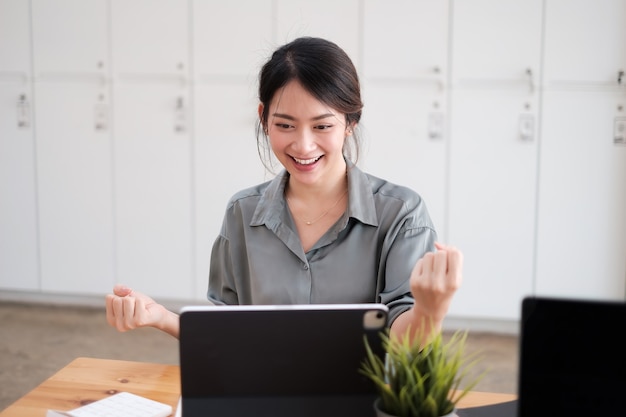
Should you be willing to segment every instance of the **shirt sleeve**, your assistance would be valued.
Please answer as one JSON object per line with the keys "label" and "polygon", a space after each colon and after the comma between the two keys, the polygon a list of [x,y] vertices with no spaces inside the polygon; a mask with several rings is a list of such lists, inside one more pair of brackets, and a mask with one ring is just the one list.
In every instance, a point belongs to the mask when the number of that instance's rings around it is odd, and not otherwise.
{"label": "shirt sleeve", "polygon": [[[384,229],[385,239],[381,252],[381,258],[378,271],[378,297],[380,302],[386,304],[389,309],[389,325],[401,314],[412,307],[415,302],[411,293],[410,278],[415,265],[427,252],[434,252],[437,235],[424,201],[418,194],[403,188],[401,196],[397,201],[402,201],[401,206],[388,205],[395,208],[391,210],[383,210],[378,212],[378,217],[382,222],[378,225]],[[385,223],[384,219],[388,219],[389,223]]]}
{"label": "shirt sleeve", "polygon": [[410,288],[410,276],[415,265],[426,253],[435,251],[436,232],[433,227],[422,201],[411,214],[405,218],[397,233],[390,243],[383,258],[384,262],[380,266],[379,281],[381,289],[379,293],[379,301],[387,305],[389,309],[389,326],[402,313],[414,306],[414,300]]}
{"label": "shirt sleeve", "polygon": [[219,235],[213,244],[210,261],[209,282],[207,296],[208,300],[216,305],[233,304],[238,304],[237,294],[234,288],[234,272],[231,266],[230,248],[228,239],[221,235]]}

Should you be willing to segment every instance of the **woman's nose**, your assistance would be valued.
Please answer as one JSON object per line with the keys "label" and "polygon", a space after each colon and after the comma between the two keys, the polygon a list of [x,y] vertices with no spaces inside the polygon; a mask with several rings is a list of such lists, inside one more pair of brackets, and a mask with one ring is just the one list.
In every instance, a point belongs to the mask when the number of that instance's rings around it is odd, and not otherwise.
{"label": "woman's nose", "polygon": [[307,129],[303,129],[296,134],[295,140],[293,145],[295,149],[303,153],[305,153],[315,148],[316,147],[315,140],[315,135],[311,131]]}

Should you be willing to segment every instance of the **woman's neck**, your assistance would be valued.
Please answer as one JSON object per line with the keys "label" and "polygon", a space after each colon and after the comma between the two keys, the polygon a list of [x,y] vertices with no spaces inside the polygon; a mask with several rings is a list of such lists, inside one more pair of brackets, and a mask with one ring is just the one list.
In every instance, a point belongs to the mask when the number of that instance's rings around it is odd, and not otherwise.
{"label": "woman's neck", "polygon": [[309,203],[316,205],[322,204],[331,200],[335,200],[347,192],[348,187],[346,174],[344,171],[343,175],[337,177],[332,181],[317,185],[310,185],[294,181],[293,176],[289,180],[285,191],[285,195],[292,200]]}

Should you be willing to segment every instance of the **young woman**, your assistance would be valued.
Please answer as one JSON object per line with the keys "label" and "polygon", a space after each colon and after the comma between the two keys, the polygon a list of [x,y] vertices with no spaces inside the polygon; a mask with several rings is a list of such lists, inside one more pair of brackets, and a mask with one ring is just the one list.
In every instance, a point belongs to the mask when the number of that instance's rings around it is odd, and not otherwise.
{"label": "young woman", "polygon": [[[272,180],[239,192],[232,197],[227,207],[221,231],[213,246],[210,263],[208,300],[216,304],[281,304],[382,302],[388,306],[392,334],[439,331],[452,299],[462,280],[462,252],[436,242],[436,233],[424,202],[416,192],[362,172],[351,158],[353,153],[358,154],[358,128],[362,110],[359,81],[355,67],[344,51],[333,43],[323,39],[306,37],[297,39],[277,49],[260,71],[257,143],[268,167],[274,158],[285,168]],[[176,337],[179,331],[178,315],[166,309],[149,297],[118,284],[106,298],[107,321],[121,331],[147,326],[156,327]]]}

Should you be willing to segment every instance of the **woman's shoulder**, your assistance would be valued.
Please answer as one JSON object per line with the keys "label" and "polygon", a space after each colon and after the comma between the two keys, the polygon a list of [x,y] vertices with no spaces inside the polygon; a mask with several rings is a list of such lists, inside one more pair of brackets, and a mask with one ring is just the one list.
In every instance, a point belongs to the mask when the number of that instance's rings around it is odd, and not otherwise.
{"label": "woman's shoulder", "polygon": [[252,198],[257,199],[261,197],[265,191],[272,181],[270,180],[265,182],[254,185],[247,188],[242,189],[233,194],[229,200],[228,207],[230,207],[235,204]]}
{"label": "woman's shoulder", "polygon": [[421,202],[423,197],[415,190],[407,186],[395,183],[375,175],[369,173],[365,173],[371,188],[372,193],[374,197],[396,199],[408,202]]}
{"label": "woman's shoulder", "polygon": [[401,221],[405,227],[416,228],[421,228],[426,227],[434,230],[434,226],[425,201],[419,193],[413,189],[407,186],[395,183],[374,175],[366,174],[370,185],[378,220],[385,223],[382,219]]}

